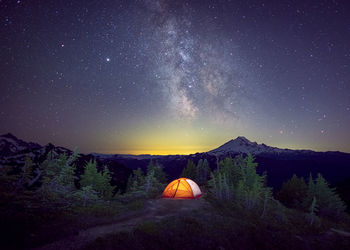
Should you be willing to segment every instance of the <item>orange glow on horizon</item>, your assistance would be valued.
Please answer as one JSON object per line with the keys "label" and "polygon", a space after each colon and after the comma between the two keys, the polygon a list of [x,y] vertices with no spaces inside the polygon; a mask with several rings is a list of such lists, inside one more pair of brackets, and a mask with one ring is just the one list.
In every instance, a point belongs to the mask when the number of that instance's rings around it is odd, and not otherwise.
{"label": "orange glow on horizon", "polygon": [[188,148],[168,149],[144,149],[146,150],[140,149],[122,150],[108,151],[110,150],[105,151],[101,151],[100,153],[107,154],[121,154],[142,155],[146,154],[153,155],[186,155],[205,152],[212,150],[215,147],[199,147],[201,148],[195,147],[197,148]]}

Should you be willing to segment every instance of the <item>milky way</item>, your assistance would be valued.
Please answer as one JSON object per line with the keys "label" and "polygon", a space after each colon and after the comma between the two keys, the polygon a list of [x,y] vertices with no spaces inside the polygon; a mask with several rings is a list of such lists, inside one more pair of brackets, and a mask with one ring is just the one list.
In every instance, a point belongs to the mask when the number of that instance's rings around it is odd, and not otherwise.
{"label": "milky way", "polygon": [[228,122],[233,123],[246,111],[247,107],[241,105],[246,97],[246,91],[250,87],[247,78],[247,74],[241,61],[237,50],[232,52],[232,43],[221,45],[219,41],[209,41],[206,37],[197,32],[191,21],[191,16],[188,12],[185,7],[179,9],[180,15],[169,14],[168,6],[163,2],[157,2],[156,8],[152,8],[155,20],[163,20],[160,24],[156,22],[148,24],[153,28],[154,42],[159,44],[156,51],[154,68],[152,72],[156,78],[158,83],[164,94],[165,102],[168,100],[168,107],[173,113],[175,117],[188,120],[193,120],[201,117],[208,118],[211,122],[218,123]]}

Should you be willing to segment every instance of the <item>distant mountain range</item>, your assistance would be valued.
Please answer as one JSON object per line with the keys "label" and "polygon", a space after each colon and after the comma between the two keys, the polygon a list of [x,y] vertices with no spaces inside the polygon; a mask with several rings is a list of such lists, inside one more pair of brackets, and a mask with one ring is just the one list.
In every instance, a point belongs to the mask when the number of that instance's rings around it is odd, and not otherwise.
{"label": "distant mountain range", "polygon": [[[156,160],[162,165],[170,180],[176,178],[180,175],[188,160],[191,159],[196,163],[200,158],[206,158],[209,162],[212,169],[217,168],[217,161],[227,156],[235,156],[241,154],[245,155],[249,153],[254,155],[259,165],[257,169],[259,173],[267,172],[268,180],[268,184],[278,189],[282,182],[291,177],[293,173],[301,176],[308,177],[311,172],[315,176],[319,171],[330,183],[335,184],[350,178],[350,154],[336,151],[328,152],[317,152],[309,150],[300,150],[282,149],[252,142],[244,137],[240,136],[235,139],[231,140],[219,147],[208,152],[185,155],[168,155],[164,156],[154,155],[134,155],[112,154],[100,154],[96,153],[86,154],[80,154],[77,163],[78,174],[83,172],[83,167],[86,161],[92,159],[96,159],[100,167],[107,166],[115,174],[113,180],[121,187],[125,186],[127,178],[133,169],[140,168],[145,170],[150,159]],[[7,165],[22,166],[27,155],[31,157],[34,162],[38,164],[44,160],[48,152],[52,151],[56,154],[66,153],[71,154],[71,150],[61,147],[57,147],[50,143],[44,146],[34,143],[21,140],[9,133],[0,136],[0,165]]]}

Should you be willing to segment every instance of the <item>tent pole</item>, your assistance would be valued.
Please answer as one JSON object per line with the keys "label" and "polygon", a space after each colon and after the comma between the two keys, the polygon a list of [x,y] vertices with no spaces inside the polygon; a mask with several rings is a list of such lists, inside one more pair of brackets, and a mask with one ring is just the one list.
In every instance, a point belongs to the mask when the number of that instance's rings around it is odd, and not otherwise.
{"label": "tent pole", "polygon": [[181,180],[178,180],[178,184],[174,194],[172,198],[174,198],[178,189],[180,181]]}

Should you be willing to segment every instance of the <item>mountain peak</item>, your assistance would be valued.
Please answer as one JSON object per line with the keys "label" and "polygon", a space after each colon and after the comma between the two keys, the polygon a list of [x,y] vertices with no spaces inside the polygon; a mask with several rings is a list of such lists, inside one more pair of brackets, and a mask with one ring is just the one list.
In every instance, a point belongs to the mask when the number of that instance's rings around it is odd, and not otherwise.
{"label": "mountain peak", "polygon": [[250,143],[252,142],[245,137],[243,136],[239,136],[235,139],[234,139],[230,141],[234,141],[245,142]]}
{"label": "mountain peak", "polygon": [[229,141],[221,146],[209,152],[212,153],[218,154],[231,152],[232,153],[248,153],[257,154],[267,152],[279,152],[283,150],[276,148],[267,146],[264,144],[258,144],[257,142],[253,142],[247,139],[247,138],[243,136],[239,136],[235,139],[233,139]]}
{"label": "mountain peak", "polygon": [[11,133],[7,133],[7,134],[0,135],[0,137],[3,137],[11,139],[18,140],[18,138],[12,134]]}

